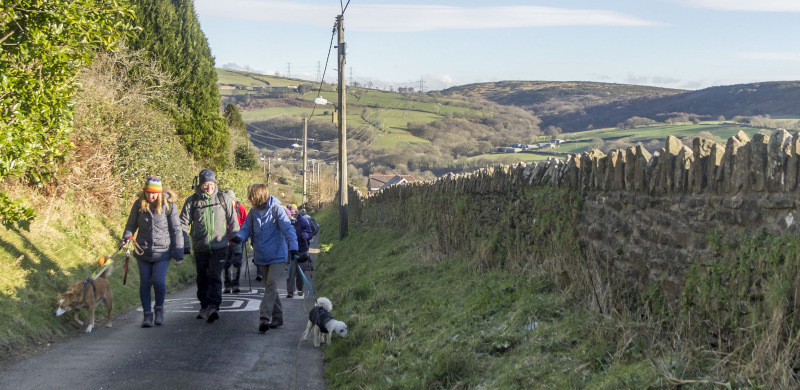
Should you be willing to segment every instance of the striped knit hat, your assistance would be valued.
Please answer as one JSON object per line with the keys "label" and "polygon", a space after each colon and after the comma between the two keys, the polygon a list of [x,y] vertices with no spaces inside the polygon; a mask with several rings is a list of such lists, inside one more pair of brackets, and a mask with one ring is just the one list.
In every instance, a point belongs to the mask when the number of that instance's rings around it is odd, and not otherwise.
{"label": "striped knit hat", "polygon": [[143,190],[146,192],[157,193],[163,192],[162,182],[159,177],[152,176],[147,179]]}

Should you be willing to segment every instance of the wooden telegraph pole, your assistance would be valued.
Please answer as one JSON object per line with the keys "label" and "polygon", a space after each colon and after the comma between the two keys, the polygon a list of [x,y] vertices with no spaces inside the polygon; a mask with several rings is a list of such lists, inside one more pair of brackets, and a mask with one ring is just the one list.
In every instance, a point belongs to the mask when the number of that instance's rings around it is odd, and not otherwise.
{"label": "wooden telegraph pole", "polygon": [[343,14],[337,17],[338,48],[338,94],[339,108],[338,112],[339,132],[339,160],[338,169],[340,170],[339,177],[340,213],[340,229],[339,236],[340,240],[347,236],[348,232],[348,216],[347,161],[346,128],[346,102],[345,63],[346,45],[344,39]]}
{"label": "wooden telegraph pole", "polygon": [[307,136],[307,132],[308,118],[304,116],[303,121],[304,124],[303,129],[303,146],[302,171],[303,175],[302,196],[302,204],[304,208],[307,198]]}

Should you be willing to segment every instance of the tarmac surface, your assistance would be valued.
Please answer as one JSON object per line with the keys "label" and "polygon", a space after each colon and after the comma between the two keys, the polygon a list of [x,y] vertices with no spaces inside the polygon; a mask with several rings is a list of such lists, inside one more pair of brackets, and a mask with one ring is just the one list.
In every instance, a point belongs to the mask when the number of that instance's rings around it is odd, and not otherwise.
{"label": "tarmac surface", "polygon": [[[326,389],[323,377],[322,350],[308,341],[300,341],[307,322],[307,313],[313,306],[313,300],[307,292],[301,297],[285,298],[285,283],[279,282],[279,289],[284,311],[284,325],[263,333],[258,332],[259,307],[264,287],[263,282],[255,281],[255,268],[248,260],[251,291],[244,268],[240,281],[242,292],[238,294],[224,294],[219,317],[213,324],[196,318],[199,307],[195,287],[167,296],[165,307],[165,325],[141,328],[142,308],[113,317],[113,328],[105,328],[105,307],[99,308],[100,317],[93,332],[80,335],[67,342],[56,345],[43,353],[13,364],[0,372],[0,389],[264,389]],[[179,266],[195,266],[189,259]],[[71,321],[72,312],[63,315]]]}

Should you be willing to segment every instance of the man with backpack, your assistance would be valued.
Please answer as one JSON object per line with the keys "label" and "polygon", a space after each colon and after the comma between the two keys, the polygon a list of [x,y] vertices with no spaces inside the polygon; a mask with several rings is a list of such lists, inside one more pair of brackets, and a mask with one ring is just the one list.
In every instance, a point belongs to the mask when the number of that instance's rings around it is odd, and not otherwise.
{"label": "man with backpack", "polygon": [[305,209],[300,209],[299,212],[300,217],[306,220],[307,221],[312,232],[312,238],[309,239],[309,243],[314,241],[313,240],[313,236],[314,238],[319,232],[319,226],[315,219],[310,216],[306,211]]}
{"label": "man with backpack", "polygon": [[197,297],[201,305],[197,318],[212,323],[219,318],[219,307],[222,301],[222,279],[221,274],[228,250],[228,245],[231,238],[235,237],[239,230],[239,224],[231,202],[224,197],[218,190],[214,172],[208,169],[203,169],[195,180],[195,193],[187,198],[180,215],[180,220],[184,232],[185,254],[190,249],[194,252],[197,274],[196,278],[197,290]]}

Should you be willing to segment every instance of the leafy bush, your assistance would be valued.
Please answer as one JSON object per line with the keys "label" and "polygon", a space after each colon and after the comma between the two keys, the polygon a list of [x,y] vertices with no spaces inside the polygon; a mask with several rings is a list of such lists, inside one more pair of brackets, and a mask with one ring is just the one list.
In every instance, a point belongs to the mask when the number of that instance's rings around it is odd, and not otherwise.
{"label": "leafy bush", "polygon": [[252,170],[258,167],[257,159],[254,150],[248,145],[241,145],[236,148],[234,154],[235,168],[242,170]]}
{"label": "leafy bush", "polygon": [[[73,121],[72,101],[76,88],[76,76],[82,65],[90,63],[95,51],[112,48],[119,39],[133,28],[130,22],[134,13],[121,3],[90,0],[64,1],[17,0],[5,7],[0,24],[2,48],[0,52],[0,88],[3,92],[0,104],[0,182],[16,177],[23,177],[31,183],[39,186],[56,177],[59,166],[66,158],[71,146],[69,139]],[[31,221],[34,216],[33,211],[10,199],[5,191],[0,194],[0,218],[6,226],[18,221]]]}

